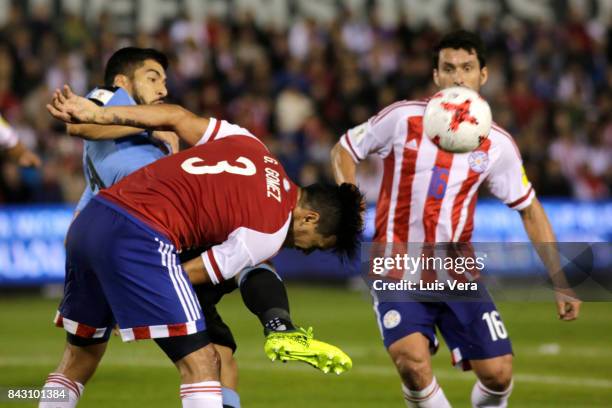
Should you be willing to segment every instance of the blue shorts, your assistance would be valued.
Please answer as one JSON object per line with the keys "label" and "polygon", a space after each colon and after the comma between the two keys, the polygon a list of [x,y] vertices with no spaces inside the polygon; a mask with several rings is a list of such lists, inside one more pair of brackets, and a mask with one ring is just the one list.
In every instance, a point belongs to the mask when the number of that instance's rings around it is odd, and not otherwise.
{"label": "blue shorts", "polygon": [[446,341],[451,354],[451,361],[454,366],[470,370],[469,360],[486,359],[512,353],[512,347],[507,332],[493,301],[475,302],[428,302],[404,301],[402,302],[375,302],[374,307],[384,343],[387,348],[396,341],[415,332],[421,333],[429,339],[431,352],[436,353],[438,346],[438,341],[436,337],[436,326]]}
{"label": "blue shorts", "polygon": [[200,306],[189,280],[178,260],[178,254],[171,242],[164,236],[129,214],[122,208],[96,196],[83,210],[71,225],[67,236],[66,259],[66,272],[64,296],[56,316],[56,325],[77,336],[88,338],[108,338],[115,324],[119,326],[123,341],[186,335],[205,330],[205,324]]}

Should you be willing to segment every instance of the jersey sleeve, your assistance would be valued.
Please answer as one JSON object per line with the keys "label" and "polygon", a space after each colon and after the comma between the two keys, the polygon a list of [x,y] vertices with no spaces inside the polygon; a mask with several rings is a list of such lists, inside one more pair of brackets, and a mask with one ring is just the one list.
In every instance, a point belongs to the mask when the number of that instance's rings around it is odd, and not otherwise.
{"label": "jersey sleeve", "polygon": [[237,229],[231,233],[226,241],[207,250],[201,255],[207,272],[213,284],[217,284],[225,280],[230,279],[236,275],[244,268],[256,265],[274,256],[280,249],[287,235],[291,218],[291,214],[289,214],[287,220],[283,226],[275,232],[270,234],[256,231],[248,228],[242,227]]}
{"label": "jersey sleeve", "polygon": [[392,151],[392,141],[399,122],[398,114],[400,114],[402,110],[395,109],[385,115],[384,110],[377,115],[372,117],[367,121],[349,130],[341,137],[340,142],[343,147],[347,150],[355,162],[363,161],[369,154],[377,154],[384,158]]}
{"label": "jersey sleeve", "polygon": [[125,89],[118,87],[99,87],[94,89],[86,95],[86,98],[94,102],[100,106],[122,106],[137,105],[134,100]]}
{"label": "jersey sleeve", "polygon": [[517,148],[509,137],[502,137],[500,144],[500,157],[494,164],[487,178],[488,187],[492,194],[512,209],[517,210],[521,210],[529,206],[535,197],[535,192],[525,173],[520,154]]}
{"label": "jersey sleeve", "polygon": [[113,97],[115,93],[113,89],[103,88],[96,88],[89,92],[86,96],[86,98],[94,102],[100,106],[104,106],[108,104],[108,103]]}
{"label": "jersey sleeve", "polygon": [[2,116],[0,116],[0,147],[6,149],[10,149],[14,147],[18,144],[19,139],[16,132],[14,130]]}
{"label": "jersey sleeve", "polygon": [[232,124],[224,120],[220,120],[215,118],[210,118],[208,126],[201,139],[195,145],[201,145],[216,140],[231,136],[247,136],[256,138],[251,132],[246,129],[234,124]]}

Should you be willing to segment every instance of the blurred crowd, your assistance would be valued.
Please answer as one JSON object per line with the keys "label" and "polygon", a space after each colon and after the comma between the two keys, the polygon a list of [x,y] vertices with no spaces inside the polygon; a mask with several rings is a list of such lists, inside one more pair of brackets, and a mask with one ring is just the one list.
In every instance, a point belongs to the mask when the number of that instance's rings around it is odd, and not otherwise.
{"label": "blurred crowd", "polygon": [[[381,26],[374,13],[365,18],[346,11],[329,24],[305,18],[284,29],[258,26],[247,13],[227,21],[211,16],[202,21],[193,21],[185,15],[163,23],[158,30],[125,38],[113,33],[109,15],[104,15],[94,24],[71,14],[54,20],[45,7],[34,7],[29,14],[14,6],[0,32],[0,112],[15,127],[24,143],[42,155],[45,165],[39,170],[22,170],[5,161],[0,164],[0,203],[44,202],[76,202],[84,187],[81,165],[82,141],[65,135],[63,125],[51,119],[44,107],[54,89],[67,82],[81,95],[102,82],[104,63],[116,49],[128,45],[158,48],[171,58],[168,73],[169,101],[180,104],[200,115],[219,117],[246,127],[267,143],[282,160],[290,176],[302,185],[330,178],[329,152],[344,130],[365,121],[383,107],[399,99],[424,98],[433,94],[431,48],[443,33],[430,26],[413,27],[403,24],[393,28]],[[584,200],[609,198],[612,185],[612,26],[586,20],[579,12],[569,12],[566,19],[553,24],[481,15],[477,27],[488,48],[489,83],[481,90],[492,106],[495,121],[513,135],[522,152],[528,175],[540,196],[572,197]],[[360,166],[360,182],[371,202],[376,199],[381,167],[375,159]],[[463,22],[453,14],[453,27],[460,28]]]}

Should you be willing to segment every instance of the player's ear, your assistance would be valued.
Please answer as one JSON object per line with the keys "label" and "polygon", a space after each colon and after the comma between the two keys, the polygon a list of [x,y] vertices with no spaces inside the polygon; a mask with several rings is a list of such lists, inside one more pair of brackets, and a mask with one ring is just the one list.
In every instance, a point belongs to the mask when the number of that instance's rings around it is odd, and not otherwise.
{"label": "player's ear", "polygon": [[294,217],[297,221],[297,225],[303,226],[307,224],[317,224],[320,217],[319,213],[310,209],[298,206],[294,210]]}
{"label": "player's ear", "polygon": [[433,80],[436,86],[439,87],[440,87],[438,72],[438,70],[434,68],[433,71]]}
{"label": "player's ear", "polygon": [[488,78],[488,70],[486,66],[480,69],[480,85],[482,86],[487,82]]}
{"label": "player's ear", "polygon": [[303,220],[307,223],[315,224],[319,222],[320,216],[318,212],[310,210],[306,210],[308,211],[305,214]]}
{"label": "player's ear", "polygon": [[117,74],[119,75],[116,75],[113,82],[114,86],[120,87],[125,89],[129,88],[130,84],[130,82],[127,76],[122,74]]}

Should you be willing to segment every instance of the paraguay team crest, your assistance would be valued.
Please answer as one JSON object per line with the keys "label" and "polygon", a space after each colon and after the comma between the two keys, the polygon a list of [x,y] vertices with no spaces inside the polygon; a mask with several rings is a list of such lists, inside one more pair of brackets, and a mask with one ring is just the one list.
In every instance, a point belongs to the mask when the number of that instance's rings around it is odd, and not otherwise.
{"label": "paraguay team crest", "polygon": [[386,329],[390,329],[394,328],[399,325],[401,321],[401,317],[400,313],[396,310],[391,310],[387,311],[383,317],[383,325]]}
{"label": "paraguay team crest", "polygon": [[468,158],[468,162],[470,167],[474,172],[479,173],[483,173],[487,169],[489,162],[489,158],[487,152],[481,151],[473,151]]}

